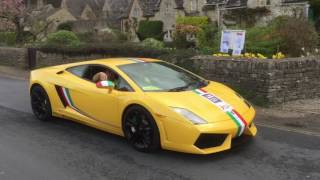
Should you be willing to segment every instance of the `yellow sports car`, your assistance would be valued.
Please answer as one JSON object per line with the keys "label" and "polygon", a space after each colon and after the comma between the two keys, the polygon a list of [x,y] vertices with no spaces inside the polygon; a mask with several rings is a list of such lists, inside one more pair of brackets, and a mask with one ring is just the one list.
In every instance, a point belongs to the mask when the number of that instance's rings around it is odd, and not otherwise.
{"label": "yellow sports car", "polygon": [[161,148],[175,151],[198,154],[208,154],[230,149],[232,144],[239,139],[256,135],[257,130],[253,122],[255,115],[255,110],[249,103],[234,91],[220,83],[206,80],[190,72],[172,64],[160,60],[141,58],[115,58],[74,63],[35,70],[31,72],[30,81],[30,87],[31,103],[34,114],[38,119],[46,121],[56,117],[64,118],[79,122],[117,135],[124,136],[135,149],[144,152],[150,152]]}

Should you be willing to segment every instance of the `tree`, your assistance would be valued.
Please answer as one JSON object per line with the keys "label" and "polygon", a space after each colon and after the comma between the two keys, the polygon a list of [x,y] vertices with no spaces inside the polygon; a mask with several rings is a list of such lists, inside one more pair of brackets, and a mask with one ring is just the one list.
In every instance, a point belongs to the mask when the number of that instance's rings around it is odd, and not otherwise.
{"label": "tree", "polygon": [[23,20],[26,14],[26,8],[24,2],[24,0],[1,0],[0,3],[0,18],[3,18],[11,22],[15,25],[16,38],[16,42],[19,43],[21,43],[23,39],[22,35],[23,31]]}

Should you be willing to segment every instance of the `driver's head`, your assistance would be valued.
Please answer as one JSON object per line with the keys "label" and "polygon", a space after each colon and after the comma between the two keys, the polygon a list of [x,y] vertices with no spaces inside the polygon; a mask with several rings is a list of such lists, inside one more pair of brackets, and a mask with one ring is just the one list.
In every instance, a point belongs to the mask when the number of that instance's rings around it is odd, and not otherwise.
{"label": "driver's head", "polygon": [[107,81],[109,77],[108,74],[107,74],[104,72],[100,72],[96,74],[95,74],[93,78],[93,81],[96,83],[102,81]]}

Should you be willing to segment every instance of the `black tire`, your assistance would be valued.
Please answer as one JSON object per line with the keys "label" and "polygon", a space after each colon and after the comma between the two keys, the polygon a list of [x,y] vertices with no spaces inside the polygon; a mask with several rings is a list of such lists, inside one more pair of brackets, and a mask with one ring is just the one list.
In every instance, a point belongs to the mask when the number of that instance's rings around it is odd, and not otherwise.
{"label": "black tire", "polygon": [[159,149],[160,147],[160,137],[158,128],[154,119],[150,113],[144,108],[140,106],[133,106],[126,110],[124,114],[122,124],[123,131],[126,138],[131,145],[137,150],[141,152],[153,152]]}
{"label": "black tire", "polygon": [[48,121],[52,119],[52,110],[50,101],[48,96],[45,90],[41,86],[37,85],[33,87],[32,88],[30,93],[31,99],[31,104],[32,110],[36,118],[42,121]]}

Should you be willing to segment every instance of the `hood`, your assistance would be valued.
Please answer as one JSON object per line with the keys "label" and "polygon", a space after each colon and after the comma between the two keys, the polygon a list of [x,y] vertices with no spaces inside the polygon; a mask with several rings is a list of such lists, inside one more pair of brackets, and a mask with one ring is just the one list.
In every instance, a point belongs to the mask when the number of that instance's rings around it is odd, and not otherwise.
{"label": "hood", "polygon": [[[204,119],[209,123],[212,123],[222,121],[230,120],[229,116],[222,110],[214,104],[205,98],[193,91],[184,91],[182,92],[147,92],[146,95],[167,106],[172,107],[177,107],[186,109],[196,114],[200,117]],[[225,102],[230,105],[241,114],[246,113],[249,109],[248,105],[244,101],[243,99],[236,95],[234,91],[227,87],[219,83],[211,82],[208,86],[202,89],[207,92],[216,96]]]}

